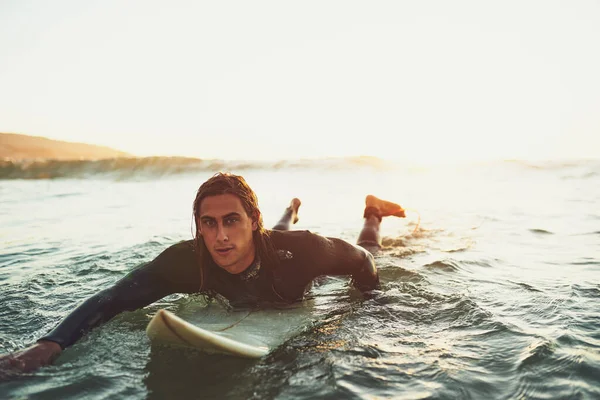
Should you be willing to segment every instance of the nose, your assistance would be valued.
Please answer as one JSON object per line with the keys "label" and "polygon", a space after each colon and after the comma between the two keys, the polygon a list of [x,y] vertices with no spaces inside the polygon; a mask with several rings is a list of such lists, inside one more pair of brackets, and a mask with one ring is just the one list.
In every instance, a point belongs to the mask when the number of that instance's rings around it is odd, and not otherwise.
{"label": "nose", "polygon": [[221,242],[225,242],[228,241],[228,234],[226,228],[221,224],[218,225],[217,234],[217,241]]}

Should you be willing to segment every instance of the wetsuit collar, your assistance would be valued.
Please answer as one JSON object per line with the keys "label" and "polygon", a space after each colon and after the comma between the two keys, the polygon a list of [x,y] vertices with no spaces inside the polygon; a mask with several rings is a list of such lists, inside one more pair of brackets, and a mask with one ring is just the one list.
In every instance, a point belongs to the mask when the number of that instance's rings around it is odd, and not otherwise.
{"label": "wetsuit collar", "polygon": [[254,279],[258,276],[261,266],[261,262],[259,256],[257,255],[254,260],[252,264],[249,267],[239,274],[240,279],[244,281],[246,281]]}

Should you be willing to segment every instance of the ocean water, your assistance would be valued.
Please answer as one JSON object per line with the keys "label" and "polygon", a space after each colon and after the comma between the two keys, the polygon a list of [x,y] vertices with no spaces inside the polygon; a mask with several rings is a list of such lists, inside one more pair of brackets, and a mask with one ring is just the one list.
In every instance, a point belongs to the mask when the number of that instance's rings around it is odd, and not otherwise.
{"label": "ocean water", "polygon": [[376,257],[383,287],[372,299],[364,300],[341,278],[328,279],[315,288],[313,302],[299,318],[304,327],[262,360],[246,360],[162,346],[150,346],[144,328],[157,308],[166,308],[186,316],[207,305],[201,296],[173,295],[139,311],[121,314],[67,349],[52,366],[0,383],[0,399],[158,399],[177,398],[288,399],[339,398],[376,399],[600,399],[600,161],[500,162],[438,167],[394,166],[368,159],[307,161],[296,163],[207,163],[178,159],[155,159],[147,161],[12,164],[5,161],[0,170],[0,353],[12,352],[32,343],[67,315],[75,306],[175,242],[191,238],[191,206],[197,187],[217,169],[242,173],[258,194],[266,226],[274,225],[292,197],[301,197],[300,221],[295,227],[355,242],[361,226],[365,195],[370,193],[400,203],[409,210],[406,219],[386,218],[382,225],[385,247]]}

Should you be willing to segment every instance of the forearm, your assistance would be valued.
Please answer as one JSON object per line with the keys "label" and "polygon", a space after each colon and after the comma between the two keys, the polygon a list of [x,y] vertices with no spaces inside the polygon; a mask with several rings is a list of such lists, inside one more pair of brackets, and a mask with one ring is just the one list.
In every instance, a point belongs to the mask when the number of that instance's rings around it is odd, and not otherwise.
{"label": "forearm", "polygon": [[108,289],[101,292],[92,297],[79,306],[64,319],[61,323],[45,336],[40,339],[57,343],[63,349],[72,345],[84,335],[92,329],[109,320],[119,313],[128,310],[127,304],[118,302],[112,289]]}
{"label": "forearm", "polygon": [[40,339],[56,342],[64,349],[70,346],[92,329],[108,321],[120,313],[126,311],[132,311],[150,304],[173,292],[166,283],[156,283],[150,280],[145,275],[143,270],[123,279],[110,289],[104,290],[90,298],[80,305],[55,328],[48,334]]}
{"label": "forearm", "polygon": [[132,311],[143,307],[173,293],[192,293],[198,290],[200,279],[196,256],[193,250],[192,242],[187,241],[178,243],[166,249],[154,260],[135,269],[109,289],[103,291],[90,298],[78,307],[52,331],[41,339],[52,341],[59,344],[63,349],[73,344],[86,333],[124,311]]}

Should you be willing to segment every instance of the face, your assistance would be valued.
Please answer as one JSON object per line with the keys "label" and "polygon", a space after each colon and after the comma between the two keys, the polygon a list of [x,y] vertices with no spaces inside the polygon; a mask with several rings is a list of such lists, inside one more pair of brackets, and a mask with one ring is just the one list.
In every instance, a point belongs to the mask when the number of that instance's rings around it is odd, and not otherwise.
{"label": "face", "polygon": [[222,195],[208,196],[201,201],[199,212],[199,225],[200,233],[208,250],[216,264],[230,273],[235,274],[241,273],[253,262],[255,255],[255,249],[253,239],[253,233],[257,228],[256,218],[248,216],[239,198],[231,193]]}

